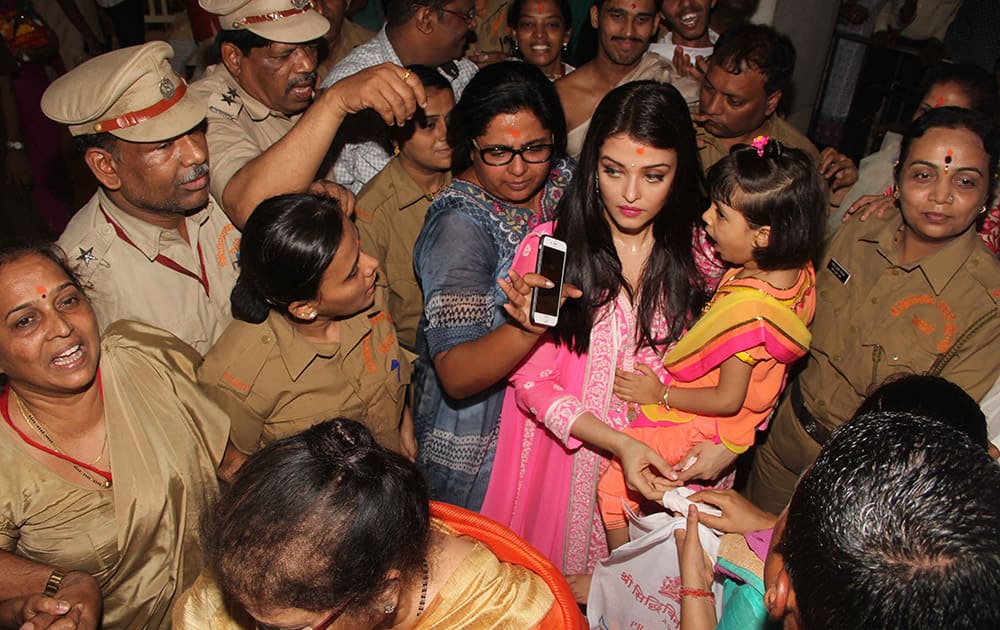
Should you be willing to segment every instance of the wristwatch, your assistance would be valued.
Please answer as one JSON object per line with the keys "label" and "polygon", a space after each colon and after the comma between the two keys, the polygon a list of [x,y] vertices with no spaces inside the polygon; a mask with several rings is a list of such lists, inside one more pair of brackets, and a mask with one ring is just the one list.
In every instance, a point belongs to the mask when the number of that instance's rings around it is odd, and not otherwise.
{"label": "wristwatch", "polygon": [[7,147],[11,149],[20,151],[25,149],[25,145],[23,142],[15,140],[7,140]]}

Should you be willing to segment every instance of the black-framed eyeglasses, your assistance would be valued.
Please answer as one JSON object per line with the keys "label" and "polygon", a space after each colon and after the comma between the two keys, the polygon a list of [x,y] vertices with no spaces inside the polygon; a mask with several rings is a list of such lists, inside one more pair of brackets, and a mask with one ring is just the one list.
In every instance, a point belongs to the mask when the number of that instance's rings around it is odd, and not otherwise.
{"label": "black-framed eyeglasses", "polygon": [[516,156],[520,156],[525,163],[534,164],[548,162],[552,157],[554,144],[550,143],[542,144],[527,145],[517,149],[502,145],[489,146],[482,149],[474,139],[473,144],[483,162],[492,166],[503,166],[509,164]]}
{"label": "black-framed eyeglasses", "polygon": [[467,26],[471,26],[475,21],[478,15],[477,10],[473,8],[466,12],[462,12],[441,8],[436,9],[443,13],[451,14],[457,16],[465,22]]}

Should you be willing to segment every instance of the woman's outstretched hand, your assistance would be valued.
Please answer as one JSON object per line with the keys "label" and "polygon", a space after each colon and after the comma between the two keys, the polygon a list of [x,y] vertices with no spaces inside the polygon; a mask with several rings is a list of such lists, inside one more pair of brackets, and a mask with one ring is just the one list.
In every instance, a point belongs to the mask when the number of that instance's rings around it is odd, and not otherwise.
{"label": "woman's outstretched hand", "polygon": [[[538,274],[530,273],[522,276],[512,269],[508,271],[508,277],[498,279],[498,283],[509,301],[503,305],[509,317],[515,322],[517,326],[534,335],[540,335],[549,330],[547,326],[531,323],[530,313],[531,293],[533,287],[544,288],[554,288],[554,283]],[[563,284],[560,305],[568,298],[578,298],[583,296],[582,291],[570,284]]]}
{"label": "woman's outstretched hand", "polygon": [[709,591],[714,579],[714,568],[705,553],[700,541],[698,530],[699,518],[704,518],[693,504],[689,508],[686,518],[686,528],[673,530],[678,553],[682,587]]}
{"label": "woman's outstretched hand", "polygon": [[640,493],[647,499],[658,503],[662,501],[664,493],[672,488],[682,485],[674,469],[648,445],[628,435],[621,434],[621,440],[615,454],[621,463],[627,486],[631,489]]}
{"label": "woman's outstretched hand", "polygon": [[722,516],[714,516],[710,514],[700,514],[700,520],[707,526],[717,530],[729,533],[743,533],[773,528],[777,519],[776,515],[768,513],[758,508],[734,490],[728,489],[719,490],[715,489],[706,489],[694,493],[687,498],[693,502],[704,503],[720,508]]}

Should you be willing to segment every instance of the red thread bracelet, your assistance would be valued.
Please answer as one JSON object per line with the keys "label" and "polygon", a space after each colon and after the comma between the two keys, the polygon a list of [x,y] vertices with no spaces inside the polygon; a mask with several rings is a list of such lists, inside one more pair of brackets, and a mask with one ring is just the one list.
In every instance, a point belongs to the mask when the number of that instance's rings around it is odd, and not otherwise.
{"label": "red thread bracelet", "polygon": [[680,590],[681,597],[686,597],[705,598],[714,601],[715,597],[713,593],[710,591],[692,588],[686,588],[682,587]]}

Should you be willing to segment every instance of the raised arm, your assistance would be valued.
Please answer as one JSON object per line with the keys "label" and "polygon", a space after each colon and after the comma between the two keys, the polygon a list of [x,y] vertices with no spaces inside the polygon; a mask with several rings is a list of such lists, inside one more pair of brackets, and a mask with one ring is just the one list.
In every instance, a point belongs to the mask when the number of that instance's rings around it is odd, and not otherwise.
{"label": "raised arm", "polygon": [[389,125],[404,124],[420,106],[426,103],[426,94],[418,78],[394,64],[386,63],[362,71],[339,81],[321,93],[287,134],[258,156],[245,163],[225,184],[221,201],[232,222],[241,228],[252,211],[264,199],[281,194],[306,191],[312,184],[336,134],[347,115],[371,108]]}

